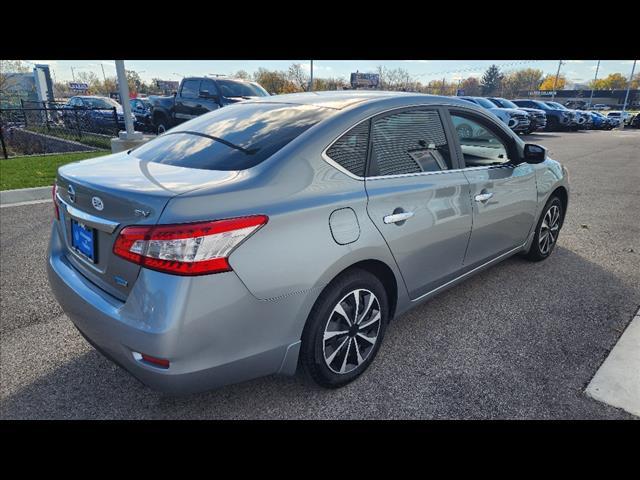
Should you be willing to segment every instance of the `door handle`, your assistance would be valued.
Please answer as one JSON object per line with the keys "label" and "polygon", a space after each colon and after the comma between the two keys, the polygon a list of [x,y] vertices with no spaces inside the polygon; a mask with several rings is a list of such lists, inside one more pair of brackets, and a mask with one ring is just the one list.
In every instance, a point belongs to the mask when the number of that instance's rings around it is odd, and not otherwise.
{"label": "door handle", "polygon": [[476,202],[485,202],[492,198],[494,194],[491,192],[485,192],[487,193],[482,193],[475,196],[474,198]]}
{"label": "door handle", "polygon": [[383,220],[385,224],[389,224],[403,222],[415,215],[414,214],[414,212],[401,212],[399,213],[395,213],[384,217]]}

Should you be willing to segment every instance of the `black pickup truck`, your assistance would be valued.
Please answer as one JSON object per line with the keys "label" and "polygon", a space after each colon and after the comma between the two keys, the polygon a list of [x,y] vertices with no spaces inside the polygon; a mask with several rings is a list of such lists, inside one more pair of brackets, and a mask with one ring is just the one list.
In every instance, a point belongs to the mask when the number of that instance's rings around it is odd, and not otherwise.
{"label": "black pickup truck", "polygon": [[208,112],[240,101],[269,95],[269,93],[257,83],[242,80],[226,78],[194,77],[186,77],[181,82],[177,92],[169,96],[150,96],[149,101],[151,105],[151,117],[154,128],[157,133],[161,133],[178,124]]}

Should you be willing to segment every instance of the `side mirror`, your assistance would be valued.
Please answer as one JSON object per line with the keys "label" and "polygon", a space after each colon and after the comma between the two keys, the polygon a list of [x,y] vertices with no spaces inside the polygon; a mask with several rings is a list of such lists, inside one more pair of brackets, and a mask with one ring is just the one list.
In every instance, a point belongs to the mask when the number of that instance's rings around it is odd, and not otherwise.
{"label": "side mirror", "polygon": [[546,148],[539,145],[533,144],[525,144],[524,149],[524,162],[531,164],[538,164],[544,162],[546,158]]}

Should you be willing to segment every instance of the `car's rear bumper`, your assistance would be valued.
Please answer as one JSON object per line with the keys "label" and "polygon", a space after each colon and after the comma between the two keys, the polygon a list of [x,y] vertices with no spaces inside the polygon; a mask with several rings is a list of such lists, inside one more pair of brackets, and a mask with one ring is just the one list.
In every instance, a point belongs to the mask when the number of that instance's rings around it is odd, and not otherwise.
{"label": "car's rear bumper", "polygon": [[[182,277],[143,269],[126,301],[122,302],[95,286],[68,262],[54,222],[47,265],[50,286],[64,311],[79,330],[99,350],[144,383],[155,389],[174,394],[195,392],[275,373],[294,374],[296,367],[301,333],[306,317],[303,309],[306,304],[304,295],[298,294],[271,301],[260,300],[252,296],[234,272],[196,277]],[[163,369],[136,359],[135,352],[170,360],[170,368]]]}

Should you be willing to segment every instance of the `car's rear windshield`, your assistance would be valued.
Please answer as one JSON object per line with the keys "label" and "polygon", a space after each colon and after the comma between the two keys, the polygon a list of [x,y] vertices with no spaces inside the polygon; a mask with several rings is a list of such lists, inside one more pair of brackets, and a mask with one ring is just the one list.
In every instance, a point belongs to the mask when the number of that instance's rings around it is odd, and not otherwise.
{"label": "car's rear windshield", "polygon": [[308,129],[333,114],[336,110],[306,105],[259,103],[240,103],[219,109],[184,123],[170,130],[166,133],[134,150],[131,154],[143,160],[183,167],[211,170],[243,170],[257,165],[268,158]]}

